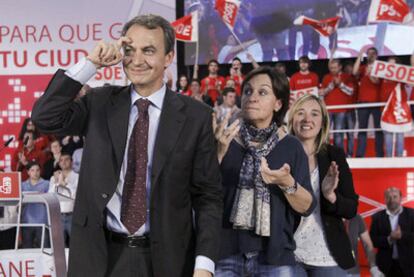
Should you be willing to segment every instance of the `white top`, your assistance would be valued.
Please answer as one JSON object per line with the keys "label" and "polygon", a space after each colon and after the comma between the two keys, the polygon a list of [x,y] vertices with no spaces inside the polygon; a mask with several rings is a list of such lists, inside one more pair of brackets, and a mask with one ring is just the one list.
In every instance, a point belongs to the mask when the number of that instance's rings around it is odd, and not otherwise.
{"label": "white top", "polygon": [[[401,206],[400,209],[395,213],[394,214],[392,213],[387,209],[386,208],[386,213],[388,216],[391,227],[391,231],[395,231],[396,230],[398,225],[399,215],[402,213],[403,209]],[[393,248],[392,257],[394,259],[398,259],[398,252],[396,242],[392,243]]]}
{"label": "white top", "polygon": [[330,253],[327,244],[322,225],[321,215],[320,200],[319,170],[316,167],[311,174],[311,182],[317,203],[316,207],[310,216],[302,218],[297,230],[294,235],[295,242],[297,247],[294,253],[297,261],[307,265],[318,266],[337,266],[337,264]]}
{"label": "white top", "polygon": [[61,213],[72,213],[74,205],[76,194],[78,183],[78,174],[73,171],[71,171],[68,176],[64,180],[64,184],[60,184],[62,187],[58,187],[59,185],[58,180],[56,180],[54,176],[51,177],[49,187],[49,192],[56,193],[59,200],[60,205]]}

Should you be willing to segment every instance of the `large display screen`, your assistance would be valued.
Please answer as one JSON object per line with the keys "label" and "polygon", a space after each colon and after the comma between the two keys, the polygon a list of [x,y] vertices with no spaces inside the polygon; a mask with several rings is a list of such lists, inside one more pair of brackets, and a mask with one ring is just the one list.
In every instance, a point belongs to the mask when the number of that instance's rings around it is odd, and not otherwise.
{"label": "large display screen", "polygon": [[[335,57],[346,58],[357,56],[361,48],[368,48],[374,45],[381,50],[380,55],[404,55],[411,54],[414,49],[414,26],[389,23],[367,24],[367,19],[371,1],[367,0],[242,0],[234,29],[235,34],[246,50],[243,49],[223,22],[214,8],[215,0],[186,0],[184,4],[184,14],[199,10],[199,64],[205,64],[211,59],[216,59],[221,63],[229,63],[236,55],[244,62],[248,62],[247,52],[251,54],[257,62],[268,61],[295,60],[302,55],[306,55],[313,59],[320,59],[329,58],[331,49],[336,47]],[[337,16],[341,16],[337,32],[328,37],[320,36],[311,26],[294,26],[293,21],[302,15],[319,20]],[[195,43],[185,43],[185,63],[189,65],[194,64],[196,49]],[[406,0],[413,12],[414,0]]]}

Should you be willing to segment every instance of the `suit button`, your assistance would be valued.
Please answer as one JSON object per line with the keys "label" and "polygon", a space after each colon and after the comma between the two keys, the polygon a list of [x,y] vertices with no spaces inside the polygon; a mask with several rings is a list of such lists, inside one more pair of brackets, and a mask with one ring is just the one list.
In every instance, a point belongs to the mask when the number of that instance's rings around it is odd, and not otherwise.
{"label": "suit button", "polygon": [[101,195],[103,199],[107,199],[108,198],[108,194],[104,193],[101,194]]}

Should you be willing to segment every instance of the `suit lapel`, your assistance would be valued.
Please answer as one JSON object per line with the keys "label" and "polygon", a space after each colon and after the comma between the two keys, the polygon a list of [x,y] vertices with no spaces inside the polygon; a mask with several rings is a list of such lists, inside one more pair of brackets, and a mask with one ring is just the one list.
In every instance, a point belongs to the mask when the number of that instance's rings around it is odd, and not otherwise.
{"label": "suit lapel", "polygon": [[[321,187],[323,180],[322,176],[326,176],[326,174],[330,165],[331,162],[328,153],[329,149],[326,149],[320,153],[317,154],[317,159],[319,174],[321,177],[319,181],[319,184]],[[322,189],[321,192],[322,194]]]}
{"label": "suit lapel", "polygon": [[151,191],[153,192],[160,174],[167,158],[174,147],[184,125],[185,119],[185,115],[182,109],[184,104],[175,93],[167,89],[164,101],[154,147],[151,179]]}
{"label": "suit lapel", "polygon": [[110,97],[110,99],[106,105],[106,110],[108,126],[113,148],[115,153],[117,165],[116,164],[118,171],[122,164],[127,138],[128,127],[130,110],[131,104],[130,91],[130,87],[128,86],[121,89],[120,93],[113,93]]}

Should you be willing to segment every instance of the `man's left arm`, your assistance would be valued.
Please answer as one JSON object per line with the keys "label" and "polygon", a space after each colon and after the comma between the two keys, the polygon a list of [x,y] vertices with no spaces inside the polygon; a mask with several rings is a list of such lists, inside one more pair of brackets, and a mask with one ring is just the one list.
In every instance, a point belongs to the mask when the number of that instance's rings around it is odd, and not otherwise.
{"label": "man's left arm", "polygon": [[407,209],[407,213],[406,222],[399,222],[401,230],[401,242],[405,245],[414,245],[414,209],[412,209],[404,207],[404,209]]}
{"label": "man's left arm", "polygon": [[219,240],[222,221],[222,213],[223,205],[221,180],[215,140],[213,133],[211,121],[211,113],[206,111],[202,124],[202,130],[198,137],[197,148],[193,162],[193,174],[192,184],[190,189],[195,216],[196,240],[196,255],[195,274],[204,273],[206,270],[214,274],[214,263],[217,259],[220,244]]}

